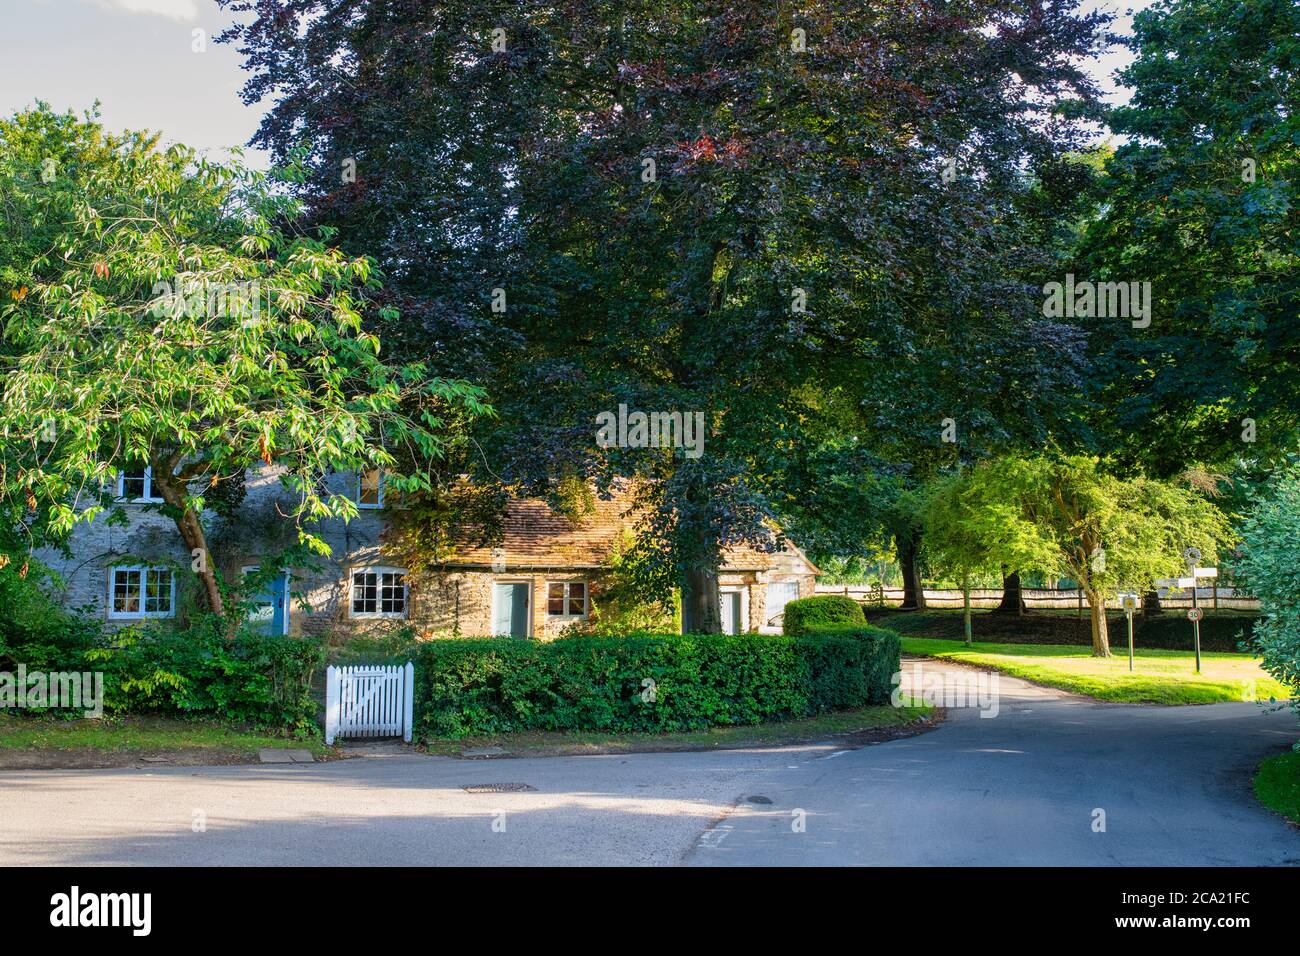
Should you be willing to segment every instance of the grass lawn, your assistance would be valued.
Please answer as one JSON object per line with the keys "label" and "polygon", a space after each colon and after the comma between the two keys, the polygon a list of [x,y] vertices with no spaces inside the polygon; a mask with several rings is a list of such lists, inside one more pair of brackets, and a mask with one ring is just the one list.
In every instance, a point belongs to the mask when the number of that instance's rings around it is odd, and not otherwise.
{"label": "grass lawn", "polygon": [[1290,695],[1286,687],[1265,673],[1255,658],[1238,653],[1202,653],[1202,674],[1194,674],[1195,659],[1191,652],[1141,648],[1135,652],[1135,672],[1129,673],[1126,649],[1112,643],[1113,659],[1093,658],[1089,649],[1068,645],[1007,644],[976,642],[970,647],[945,639],[902,637],[903,652],[991,668],[1033,682],[1108,701],[1134,703],[1187,704],[1250,700],[1287,699]]}
{"label": "grass lawn", "polygon": [[834,738],[847,738],[849,742],[862,743],[898,735],[903,726],[930,715],[931,708],[924,706],[905,706],[898,708],[881,705],[824,714],[806,718],[753,725],[718,727],[700,731],[671,734],[570,733],[540,731],[451,740],[437,739],[425,742],[429,753],[455,756],[472,749],[500,748],[502,753],[534,756],[567,754],[681,750],[702,750],[776,745]]}
{"label": "grass lawn", "polygon": [[1254,780],[1254,788],[1257,797],[1266,807],[1300,824],[1300,753],[1288,752],[1265,760],[1260,766]]}
{"label": "grass lawn", "polygon": [[[972,628],[975,641],[1014,644],[1091,645],[1090,623],[1086,614],[1080,619],[1074,611],[1035,609],[1022,616],[977,609],[972,612]],[[908,636],[965,640],[961,609],[910,611],[868,608],[865,613],[870,622]],[[1169,609],[1159,614],[1135,615],[1135,647],[1189,651],[1193,650],[1193,628],[1182,609]],[[1201,625],[1202,651],[1237,652],[1242,638],[1249,638],[1258,615],[1254,612],[1206,609]],[[1110,610],[1107,620],[1113,645],[1127,644],[1127,628],[1124,614]]]}
{"label": "grass lawn", "polygon": [[121,765],[143,756],[160,757],[176,756],[178,762],[234,762],[254,758],[261,748],[284,748],[307,749],[319,756],[330,751],[320,740],[297,740],[244,730],[219,723],[158,718],[118,718],[65,720],[0,714],[0,766],[38,766]]}

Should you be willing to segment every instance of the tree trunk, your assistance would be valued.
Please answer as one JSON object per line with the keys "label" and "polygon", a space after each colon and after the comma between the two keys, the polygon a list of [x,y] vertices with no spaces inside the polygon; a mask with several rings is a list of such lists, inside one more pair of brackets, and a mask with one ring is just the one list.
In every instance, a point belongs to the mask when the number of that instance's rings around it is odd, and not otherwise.
{"label": "tree trunk", "polygon": [[1090,609],[1093,656],[1110,658],[1111,654],[1108,633],[1108,625],[1104,598],[1097,592],[1088,589],[1086,594]]}
{"label": "tree trunk", "polygon": [[895,533],[895,545],[903,580],[904,595],[901,609],[917,609],[922,610],[926,608],[924,592],[920,582],[917,564],[917,553],[919,549],[919,533],[912,531],[907,533]]}
{"label": "tree trunk", "polygon": [[184,503],[185,485],[172,477],[171,471],[166,463],[155,461],[152,465],[152,484],[159,492],[165,503],[178,513],[174,519],[179,532],[193,558],[192,568],[198,579],[208,608],[219,617],[224,617],[224,604],[216,574],[215,562],[207,544],[205,533],[198,515]]}
{"label": "tree trunk", "polygon": [[1143,616],[1149,615],[1161,614],[1164,610],[1161,604],[1158,591],[1152,590],[1143,592],[1142,609]]}
{"label": "tree trunk", "polygon": [[1014,571],[1009,574],[1003,574],[1003,595],[999,606],[995,609],[995,613],[1014,613],[1021,616],[1028,611],[1024,602],[1020,577],[1018,571]]}
{"label": "tree trunk", "polygon": [[690,633],[716,634],[721,632],[721,606],[717,572],[713,569],[692,569],[687,572],[683,596],[683,617],[688,626],[686,630]]}

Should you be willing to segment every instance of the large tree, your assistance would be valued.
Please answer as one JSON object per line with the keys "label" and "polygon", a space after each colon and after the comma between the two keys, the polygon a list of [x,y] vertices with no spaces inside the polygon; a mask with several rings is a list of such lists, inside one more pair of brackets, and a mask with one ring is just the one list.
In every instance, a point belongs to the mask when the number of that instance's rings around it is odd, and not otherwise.
{"label": "large tree", "polygon": [[[854,438],[903,467],[917,454],[953,458],[944,418],[975,448],[1019,421],[1045,370],[1069,369],[1073,338],[1042,318],[1022,270],[1040,258],[1017,232],[1018,197],[1082,139],[1055,107],[1095,92],[1076,61],[1097,49],[1105,19],[1056,0],[964,0],[947,4],[818,2],[787,10],[765,2],[515,2],[486,11],[468,2],[298,0],[290,4],[222,0],[253,19],[231,31],[253,73],[245,98],[274,100],[255,141],[281,154],[304,141],[312,170],[304,193],[316,218],[339,226],[344,241],[367,241],[420,318],[400,339],[416,353],[442,346],[485,369],[502,419],[479,433],[487,458],[478,473],[531,492],[553,490],[561,479],[639,475],[646,515],[637,547],[659,590],[686,585],[686,618],[702,630],[718,627],[717,570],[723,548],[742,542],[770,546],[766,522],[792,497],[819,448],[846,447]],[[702,414],[708,430],[702,454],[597,445],[596,415],[619,407]],[[339,176],[355,158],[355,183]]]}
{"label": "large tree", "polygon": [[1124,317],[1088,320],[1099,385],[1096,419],[1104,442],[1122,463],[1170,478],[1194,463],[1228,467],[1238,460],[1265,467],[1300,441],[1300,249],[1295,241],[1300,224],[1300,7],[1291,0],[1161,0],[1136,15],[1130,45],[1136,58],[1119,76],[1133,91],[1130,101],[1108,113],[1109,127],[1127,138],[1106,164],[1098,215],[1088,224],[1076,269],[1080,280],[1150,282],[1153,301],[1149,327],[1136,328]]}
{"label": "large tree", "polygon": [[1021,503],[1010,489],[996,479],[999,469],[984,467],[941,476],[927,484],[924,496],[924,521],[927,546],[936,564],[946,572],[955,574],[960,582],[963,595],[963,618],[966,643],[972,643],[970,590],[972,577],[984,573],[997,573],[1007,566],[1029,570],[1050,570],[1059,564],[1057,548],[1034,523],[1024,521],[1020,509]]}
{"label": "large tree", "polygon": [[349,256],[294,227],[296,207],[268,178],[236,164],[212,164],[177,146],[161,152],[146,135],[107,136],[97,123],[39,108],[0,123],[0,206],[13,224],[0,266],[8,291],[0,311],[5,346],[0,358],[0,505],[9,532],[26,532],[27,546],[66,539],[75,526],[112,510],[116,474],[144,467],[193,558],[206,607],[220,615],[226,611],[218,557],[210,552],[204,503],[253,467],[273,465],[296,502],[287,517],[297,522],[302,547],[328,551],[312,529],[316,520],[355,516],[355,502],[327,490],[323,478],[334,469],[386,468],[393,487],[413,492],[432,488],[433,468],[472,416],[485,411],[479,390],[463,382],[430,377],[420,365],[394,366],[381,361],[379,338],[362,328],[362,317],[378,287],[370,259]]}
{"label": "large tree", "polygon": [[1185,483],[1116,475],[1106,464],[1091,456],[1049,454],[1036,456],[1010,456],[982,463],[948,486],[930,520],[961,570],[983,562],[1000,562],[1072,577],[1083,591],[1090,608],[1093,654],[1110,657],[1106,604],[1121,588],[1150,589],[1158,577],[1176,575],[1184,569],[1184,550],[1197,547],[1208,563],[1231,538],[1227,519],[1208,499]]}

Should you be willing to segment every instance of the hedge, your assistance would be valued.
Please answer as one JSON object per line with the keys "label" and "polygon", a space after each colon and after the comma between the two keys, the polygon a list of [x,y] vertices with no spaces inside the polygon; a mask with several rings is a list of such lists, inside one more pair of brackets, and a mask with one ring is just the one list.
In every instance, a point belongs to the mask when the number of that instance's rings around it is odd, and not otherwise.
{"label": "hedge", "polygon": [[579,636],[544,642],[504,638],[439,639],[423,644],[415,653],[415,734],[418,739],[460,737],[524,731],[675,732],[800,717],[836,709],[888,703],[898,662],[897,636],[865,626],[804,636],[640,634],[614,638]]}
{"label": "hedge", "polygon": [[324,645],[317,639],[262,635],[247,630],[227,642],[215,621],[205,621],[182,630],[164,626],[124,628],[110,638],[111,644],[84,652],[84,668],[104,672],[104,704],[106,713],[159,714],[174,716],[202,716],[311,735],[318,733],[317,706],[310,690],[314,673],[324,662]]}
{"label": "hedge", "polygon": [[889,702],[894,686],[894,676],[901,672],[900,659],[900,635],[892,631],[864,623],[851,625],[837,624],[816,625],[810,628],[809,638],[852,640],[864,645],[868,649],[863,659],[863,679],[872,703]]}
{"label": "hedge", "polygon": [[844,595],[819,595],[788,602],[784,607],[783,630],[786,635],[806,634],[811,627],[830,624],[861,624],[865,622],[864,610],[856,601]]}

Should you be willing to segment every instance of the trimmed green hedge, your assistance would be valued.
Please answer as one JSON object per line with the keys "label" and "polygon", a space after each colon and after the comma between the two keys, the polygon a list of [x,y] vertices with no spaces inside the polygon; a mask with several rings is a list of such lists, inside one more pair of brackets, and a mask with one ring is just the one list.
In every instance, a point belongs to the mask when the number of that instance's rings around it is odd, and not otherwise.
{"label": "trimmed green hedge", "polygon": [[811,627],[832,624],[861,624],[865,622],[865,616],[861,606],[851,598],[841,595],[820,595],[787,602],[784,609],[783,632],[787,635],[807,634]]}
{"label": "trimmed green hedge", "polygon": [[898,662],[897,636],[865,626],[801,637],[755,635],[633,635],[616,638],[579,636],[544,642],[507,638],[439,639],[424,644],[416,651],[415,732],[418,739],[459,737],[534,730],[624,732],[676,732],[800,717],[831,710],[888,703]]}
{"label": "trimmed green hedge", "polygon": [[208,717],[310,735],[319,734],[316,703],[311,692],[313,674],[324,662],[324,649],[320,640],[242,632],[232,641],[225,641],[215,621],[206,620],[183,630],[158,627],[125,628],[112,637],[112,644],[84,653],[82,667],[104,672],[105,712]]}
{"label": "trimmed green hedge", "polygon": [[900,635],[892,631],[863,623],[849,625],[839,624],[815,625],[810,630],[809,638],[852,640],[868,648],[862,659],[864,669],[862,678],[873,703],[889,702],[894,685],[893,677],[900,672]]}

